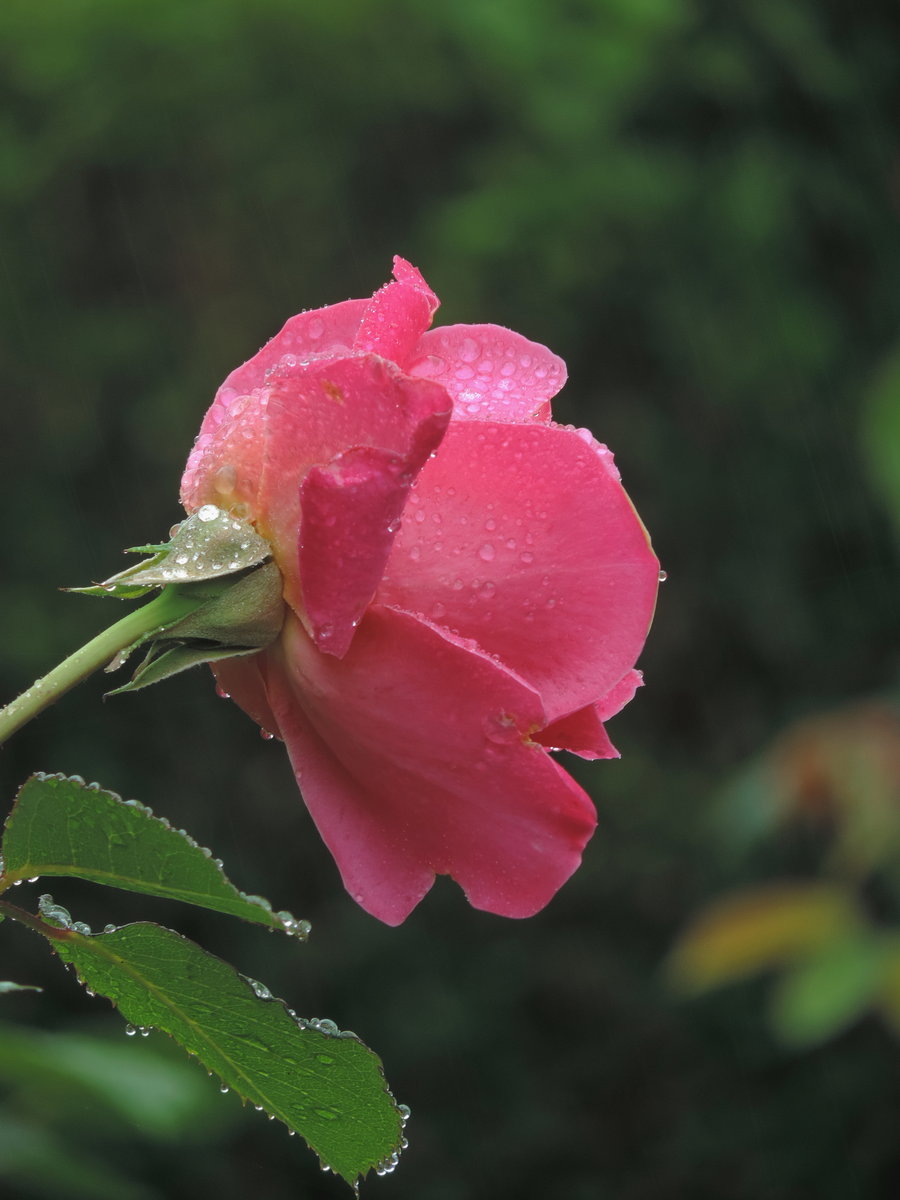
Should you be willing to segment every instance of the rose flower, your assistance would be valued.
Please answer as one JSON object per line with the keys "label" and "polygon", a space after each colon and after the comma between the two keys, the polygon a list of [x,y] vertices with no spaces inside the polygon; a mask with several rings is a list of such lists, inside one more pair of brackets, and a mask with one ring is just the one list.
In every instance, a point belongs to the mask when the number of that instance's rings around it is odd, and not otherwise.
{"label": "rose flower", "polygon": [[220,687],[287,747],[303,798],[355,901],[389,925],[402,922],[441,873],[454,877],[475,907],[514,918],[540,911],[576,868],[597,821],[591,800],[548,752],[553,747],[594,759],[617,756],[602,723],[630,700],[641,680],[634,666],[653,616],[659,569],[644,529],[622,487],[610,452],[587,431],[553,424],[549,402],[566,380],[564,363],[545,348],[497,325],[458,325],[428,330],[438,301],[415,267],[397,257],[393,280],[372,296],[298,314],[256,355],[228,376],[207,413],[182,479],[182,500],[189,513],[209,503],[249,520],[269,543],[283,579],[286,618],[279,638],[264,651],[216,665]]}

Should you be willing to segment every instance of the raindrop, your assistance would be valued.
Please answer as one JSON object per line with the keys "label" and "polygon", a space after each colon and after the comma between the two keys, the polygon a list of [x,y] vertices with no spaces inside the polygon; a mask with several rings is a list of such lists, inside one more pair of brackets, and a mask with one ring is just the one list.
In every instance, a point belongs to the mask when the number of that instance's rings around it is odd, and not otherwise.
{"label": "raindrop", "polygon": [[661,583],[666,581],[668,577],[667,573],[664,569],[660,569],[658,577],[659,582]]}
{"label": "raindrop", "polygon": [[260,735],[263,740],[270,741],[275,738],[275,734],[268,730],[260,728]]}
{"label": "raindrop", "polygon": [[132,1037],[136,1035],[137,1031],[136,1027],[130,1023],[126,1024],[124,1032],[125,1032],[126,1036]]}
{"label": "raindrop", "polygon": [[197,511],[197,516],[199,520],[205,523],[213,521],[219,517],[220,511],[217,506],[210,504],[205,504]]}
{"label": "raindrop", "polygon": [[485,543],[479,548],[478,555],[480,559],[487,562],[492,561],[495,557],[495,549],[492,543]]}
{"label": "raindrop", "polygon": [[227,1094],[230,1090],[228,1084],[222,1083],[219,1089],[220,1093]]}
{"label": "raindrop", "polygon": [[[236,468],[231,464],[225,464],[216,472],[213,478],[213,485],[216,491],[222,495],[230,495],[234,490],[237,479],[237,475]],[[201,519],[209,519],[201,517]]]}

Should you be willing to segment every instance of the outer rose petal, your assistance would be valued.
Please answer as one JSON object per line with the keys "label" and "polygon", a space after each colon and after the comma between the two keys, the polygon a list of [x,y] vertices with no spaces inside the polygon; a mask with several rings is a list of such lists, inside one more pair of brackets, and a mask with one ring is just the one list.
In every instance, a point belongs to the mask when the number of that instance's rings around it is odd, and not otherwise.
{"label": "outer rose petal", "polygon": [[643,685],[643,672],[633,669],[626,673],[618,683],[595,706],[600,721],[606,721],[619,712],[633,699],[637,689]]}
{"label": "outer rose petal", "polygon": [[278,365],[287,356],[300,360],[323,354],[343,356],[351,352],[361,321],[370,301],[359,299],[353,299],[318,309],[302,312],[289,319],[278,333],[250,359],[232,372],[225,380],[219,392],[232,391],[242,395],[264,384],[270,370]]}
{"label": "outer rose petal", "polygon": [[409,374],[431,379],[445,387],[454,399],[454,420],[489,419],[507,422],[532,421],[547,422],[550,418],[549,400],[563,387],[567,376],[564,362],[546,348],[506,328],[494,325],[457,325],[441,327],[425,333],[419,341],[415,356],[408,368]]}
{"label": "outer rose petal", "polygon": [[643,682],[642,672],[631,669],[602,700],[577,711],[554,722],[535,736],[535,740],[550,748],[567,750],[587,759],[606,759],[621,757],[611,742],[602,723],[620,711],[633,697],[637,689]]}
{"label": "outer rose petal", "polygon": [[[449,398],[439,386],[403,376],[394,365],[368,355],[353,358],[326,360],[290,370],[279,369],[271,375],[266,413],[266,452],[254,515],[261,534],[270,540],[285,581],[285,597],[298,613],[304,611],[298,539],[318,547],[323,539],[314,531],[314,521],[335,519],[330,532],[333,545],[356,543],[350,574],[358,584],[361,557],[368,556],[373,590],[389,548],[380,542],[363,543],[362,530],[356,528],[360,510],[351,504],[329,511],[317,506],[301,528],[300,485],[312,468],[327,467],[348,451],[368,447],[381,452],[396,465],[391,476],[396,493],[402,496],[425,460],[440,442],[449,419]],[[342,585],[341,565],[336,554],[326,581],[309,581],[316,593],[317,621],[325,623],[343,620],[337,612],[330,618],[322,611],[322,597]],[[355,611],[359,604],[356,597],[351,607]]]}
{"label": "outer rose petal", "polygon": [[453,422],[436,456],[425,465],[411,494],[376,600],[415,613],[474,640],[537,690],[551,722],[593,703],[616,685],[635,662],[650,624],[658,585],[658,565],[643,528],[621,486],[609,452],[578,431],[554,426]]}
{"label": "outer rose petal", "polygon": [[537,693],[474,647],[407,614],[376,607],[368,611],[344,659],[319,654],[298,621],[289,616],[278,648],[268,652],[267,695],[296,771],[307,806],[338,865],[347,889],[366,910],[389,924],[401,923],[430,887],[436,873],[449,873],[460,883],[473,906],[507,916],[525,917],[541,909],[580,863],[581,852],[597,821],[587,794],[527,735],[544,721]]}
{"label": "outer rose petal", "polygon": [[619,753],[611,742],[599,717],[596,706],[588,706],[556,721],[535,736],[535,740],[553,750],[567,750],[589,760],[619,758]]}
{"label": "outer rose petal", "polygon": [[231,373],[218,390],[213,403],[205,415],[199,434],[188,460],[181,486],[181,500],[189,512],[208,502],[233,507],[241,503],[251,511],[255,509],[258,485],[261,474],[264,438],[264,417],[267,393],[263,390],[270,371],[280,364],[324,353],[347,355],[351,349],[368,302],[364,300],[349,301],[296,315],[254,356]]}
{"label": "outer rose petal", "polygon": [[421,464],[395,454],[365,446],[343,452],[326,467],[313,467],[301,485],[301,528],[299,546],[299,570],[305,609],[312,636],[321,650],[340,656],[345,653],[356,628],[379,583],[412,481],[412,470]]}
{"label": "outer rose petal", "polygon": [[266,679],[268,663],[267,656],[261,653],[250,656],[242,656],[224,659],[211,665],[220,693],[233,699],[265,732],[280,735],[277,721],[269,705],[266,689]]}

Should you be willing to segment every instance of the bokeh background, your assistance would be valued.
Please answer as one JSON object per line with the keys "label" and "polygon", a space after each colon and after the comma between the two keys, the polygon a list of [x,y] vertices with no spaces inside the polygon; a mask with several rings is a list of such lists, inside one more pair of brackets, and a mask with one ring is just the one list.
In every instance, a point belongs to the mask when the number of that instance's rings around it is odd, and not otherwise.
{"label": "bokeh background", "polygon": [[[900,10],[892,0],[386,0],[6,0],[0,11],[0,466],[4,490],[0,683],[8,698],[119,613],[110,604],[57,591],[120,570],[122,547],[158,540],[178,517],[177,483],[190,444],[217,383],[299,309],[368,294],[385,280],[395,251],[417,262],[444,301],[440,320],[505,323],[563,355],[571,374],[557,417],[589,426],[611,446],[668,574],[642,665],[648,685],[610,728],[622,761],[571,768],[597,798],[601,824],[582,869],[543,915],[517,924],[471,911],[454,885],[443,880],[401,929],[385,929],[353,906],[298,799],[284,753],[215,693],[204,669],[133,696],[101,702],[104,680],[91,681],[15,738],[0,759],[5,797],[35,768],[79,774],[148,803],[221,854],[235,883],[313,921],[307,948],[189,910],[57,884],[54,895],[91,923],[153,916],[193,936],[309,1014],[355,1029],[381,1054],[397,1098],[411,1105],[410,1146],[394,1176],[365,1184],[365,1195],[421,1200],[847,1200],[900,1194],[898,1037],[900,974],[819,1026],[773,1018],[771,976],[687,997],[671,986],[664,960],[695,913],[719,898],[786,878],[849,889],[873,924],[890,932],[900,918],[897,596],[900,577]],[[169,1051],[162,1036],[128,1040],[106,1002],[88,1000],[35,937],[5,925],[3,975],[47,990],[3,997],[0,1031],[0,1192],[28,1198],[332,1197],[346,1194],[303,1147]],[[823,974],[825,1008],[845,974]]]}

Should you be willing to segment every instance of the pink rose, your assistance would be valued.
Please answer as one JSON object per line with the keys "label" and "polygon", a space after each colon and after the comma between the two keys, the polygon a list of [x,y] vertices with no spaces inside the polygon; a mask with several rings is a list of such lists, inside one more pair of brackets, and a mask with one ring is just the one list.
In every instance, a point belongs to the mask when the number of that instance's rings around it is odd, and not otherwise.
{"label": "pink rose", "polygon": [[215,667],[220,684],[259,724],[285,741],[304,799],[355,901],[389,925],[402,922],[442,872],[458,881],[475,907],[518,918],[540,911],[576,868],[597,821],[591,800],[547,751],[559,747],[591,759],[617,756],[602,723],[632,698],[641,678],[633,668],[652,619],[659,566],[607,449],[585,431],[551,423],[549,402],[566,380],[564,363],[545,348],[497,325],[456,325],[428,331],[438,301],[414,266],[396,257],[393,280],[367,300],[352,300],[294,316],[264,348],[225,380],[207,414],[183,475],[182,500],[189,513],[209,503],[249,518],[270,544],[283,577],[287,617],[278,641],[253,657],[229,659]]}

